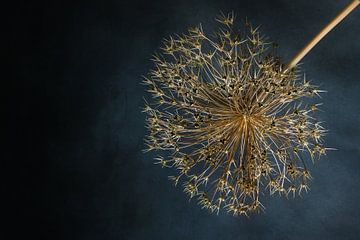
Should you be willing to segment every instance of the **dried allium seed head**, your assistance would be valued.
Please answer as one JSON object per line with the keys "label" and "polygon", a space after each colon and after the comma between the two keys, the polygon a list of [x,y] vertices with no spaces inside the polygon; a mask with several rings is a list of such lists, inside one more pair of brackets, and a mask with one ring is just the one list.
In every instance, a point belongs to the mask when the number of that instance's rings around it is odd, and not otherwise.
{"label": "dried allium seed head", "polygon": [[274,51],[274,45],[266,42],[257,29],[246,23],[246,30],[241,32],[233,28],[234,16],[230,14],[217,20],[223,24],[214,38],[206,36],[201,26],[190,29],[187,34],[170,38],[164,42],[163,54],[154,56],[155,67],[144,81],[155,102],[145,106],[144,111],[148,114],[146,126],[150,130],[146,141],[149,150],[163,150],[168,152],[167,157],[156,158],[158,164],[164,167],[170,167],[178,169],[178,175],[170,177],[175,183],[182,182],[185,191],[191,198],[196,197],[203,208],[218,212],[220,208],[225,208],[234,215],[247,214],[263,208],[259,198],[261,192],[265,191],[294,196],[308,190],[308,181],[311,177],[305,162],[307,157],[313,159],[325,154],[325,149],[320,142],[325,131],[311,115],[317,108],[319,104],[309,106],[299,103],[301,97],[313,97],[321,92],[304,79],[300,79],[298,70],[285,71]]}

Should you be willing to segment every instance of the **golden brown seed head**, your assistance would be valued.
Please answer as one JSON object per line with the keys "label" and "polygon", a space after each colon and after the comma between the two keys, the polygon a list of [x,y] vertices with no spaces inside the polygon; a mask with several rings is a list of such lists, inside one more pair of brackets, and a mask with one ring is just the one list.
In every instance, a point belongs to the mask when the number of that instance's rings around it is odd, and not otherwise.
{"label": "golden brown seed head", "polygon": [[197,197],[202,207],[217,212],[222,208],[235,215],[247,215],[251,212],[256,212],[263,208],[260,202],[260,193],[267,190],[272,194],[294,195],[308,190],[307,182],[310,178],[310,174],[305,164],[307,158],[314,158],[324,154],[326,149],[320,144],[325,131],[311,115],[319,105],[306,105],[299,103],[300,98],[318,95],[320,91],[305,80],[300,79],[298,70],[284,71],[283,66],[275,55],[272,44],[268,43],[257,29],[246,23],[246,30],[242,32],[233,28],[234,16],[230,14],[217,19],[223,24],[214,38],[208,37],[204,32],[201,26],[193,28],[186,34],[165,40],[162,54],[155,55],[153,59],[155,67],[144,81],[154,100],[152,104],[146,104],[144,111],[148,115],[146,125],[150,132],[145,141],[149,150],[162,150],[166,152],[166,159],[158,156],[157,163],[164,167],[172,167],[178,169],[178,175],[170,178],[176,182],[183,182],[184,191],[192,198]]}

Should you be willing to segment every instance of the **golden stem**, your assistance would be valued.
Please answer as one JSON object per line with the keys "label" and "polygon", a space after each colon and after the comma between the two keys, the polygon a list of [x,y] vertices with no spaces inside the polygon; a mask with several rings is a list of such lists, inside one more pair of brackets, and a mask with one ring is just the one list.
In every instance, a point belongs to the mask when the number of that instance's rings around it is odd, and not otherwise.
{"label": "golden stem", "polygon": [[310,42],[301,49],[285,67],[285,71],[289,70],[296,66],[296,65],[313,47],[328,33],[339,23],[351,12],[360,4],[360,0],[354,0],[346,6],[342,11],[319,32]]}

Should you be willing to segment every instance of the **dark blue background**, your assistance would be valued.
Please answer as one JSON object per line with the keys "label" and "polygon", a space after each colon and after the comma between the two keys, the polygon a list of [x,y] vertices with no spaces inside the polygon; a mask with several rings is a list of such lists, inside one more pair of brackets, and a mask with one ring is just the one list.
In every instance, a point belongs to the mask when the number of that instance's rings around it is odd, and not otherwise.
{"label": "dark blue background", "polygon": [[284,61],[288,60],[336,14],[347,4],[348,0],[335,1],[319,0],[315,1],[287,0],[158,1],[118,0],[90,2],[16,2],[12,8],[3,10],[10,13],[4,25],[9,37],[4,58],[13,66],[7,69],[11,74],[9,80],[11,87],[1,89],[7,97],[4,157],[2,186],[8,203],[2,206],[7,214],[6,221],[13,239],[20,235],[42,239],[167,239],[347,239],[359,239],[360,233],[360,106],[360,65],[360,9],[356,10],[323,40],[302,62],[302,66],[313,83],[328,91],[321,100],[324,104],[319,117],[330,131],[326,138],[327,146],[338,148],[311,167],[313,178],[309,194],[293,199],[263,196],[266,212],[249,218],[235,217],[222,213],[217,216],[200,209],[194,201],[189,202],[180,187],[174,188],[167,178],[172,172],[154,165],[152,158],[154,154],[143,154],[144,116],[141,112],[145,92],[140,80],[152,66],[149,59],[158,48],[162,39],[173,33],[182,33],[190,26],[202,23],[206,31],[212,31],[215,16],[221,11],[234,11],[240,20],[246,17],[256,25],[261,25],[262,32],[280,45],[279,53]]}

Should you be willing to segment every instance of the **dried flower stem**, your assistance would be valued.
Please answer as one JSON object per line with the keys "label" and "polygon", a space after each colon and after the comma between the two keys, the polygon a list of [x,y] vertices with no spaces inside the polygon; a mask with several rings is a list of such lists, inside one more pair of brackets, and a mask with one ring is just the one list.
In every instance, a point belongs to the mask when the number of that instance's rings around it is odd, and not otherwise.
{"label": "dried flower stem", "polygon": [[325,36],[339,23],[348,15],[360,4],[360,0],[354,0],[346,6],[341,12],[318,33],[308,44],[304,46],[286,66],[285,71],[289,70],[294,67],[296,66],[296,65],[319,41]]}

